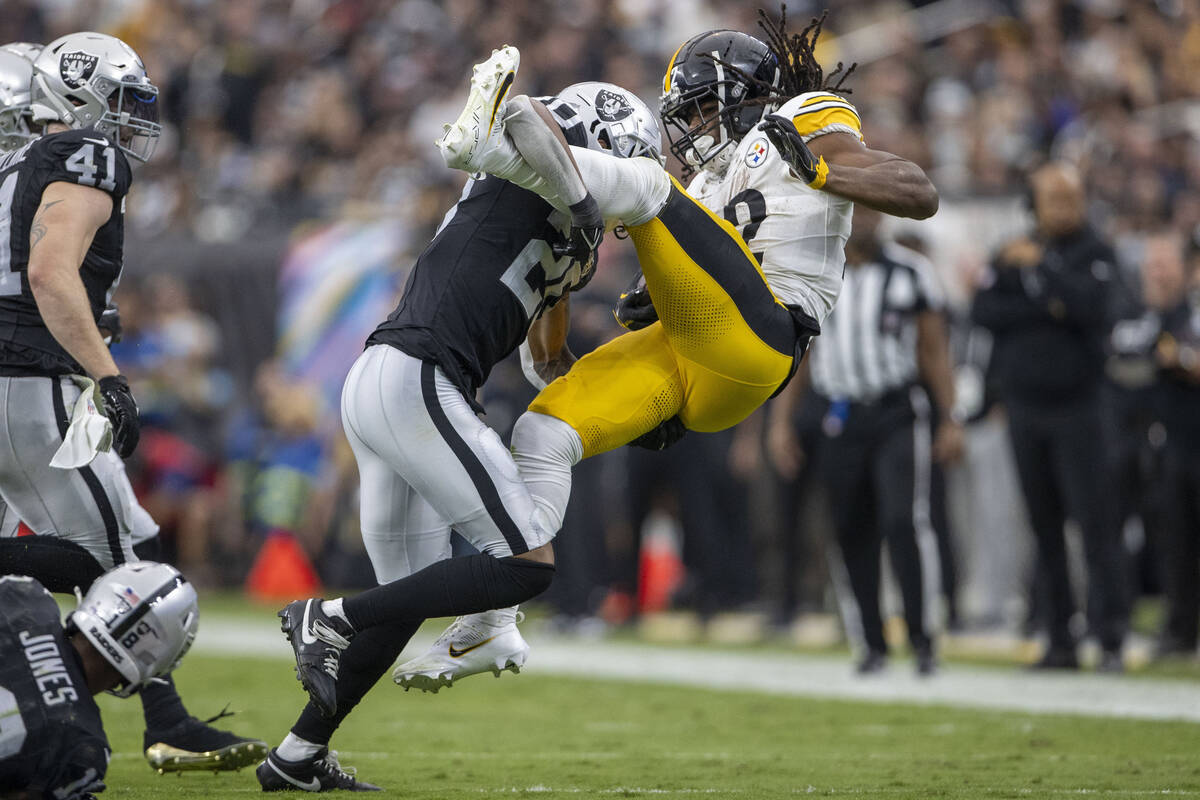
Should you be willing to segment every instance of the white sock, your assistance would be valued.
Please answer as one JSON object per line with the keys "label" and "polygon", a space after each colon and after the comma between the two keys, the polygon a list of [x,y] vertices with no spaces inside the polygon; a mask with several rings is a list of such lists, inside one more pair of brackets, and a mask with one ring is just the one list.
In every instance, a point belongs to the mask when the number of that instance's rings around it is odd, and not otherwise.
{"label": "white sock", "polygon": [[277,754],[283,759],[289,761],[301,761],[311,759],[323,746],[303,739],[290,732],[276,750]]}
{"label": "white sock", "polygon": [[343,609],[343,599],[339,598],[334,600],[327,600],[322,602],[322,612],[328,615],[337,617],[349,624],[349,621]]}
{"label": "white sock", "polygon": [[583,458],[583,443],[578,433],[565,422],[550,416],[527,411],[516,421],[512,436],[513,456],[521,477],[535,502],[535,521],[552,537],[561,527],[570,495],[572,466]]}
{"label": "white sock", "polygon": [[516,622],[518,607],[513,605],[512,607],[491,610],[481,613],[479,616],[480,621],[494,627],[503,627]]}

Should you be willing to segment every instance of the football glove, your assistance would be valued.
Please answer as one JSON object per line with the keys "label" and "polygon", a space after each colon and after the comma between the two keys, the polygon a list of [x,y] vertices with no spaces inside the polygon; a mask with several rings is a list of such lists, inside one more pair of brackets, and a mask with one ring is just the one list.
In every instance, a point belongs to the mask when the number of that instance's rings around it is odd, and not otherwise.
{"label": "football glove", "polygon": [[791,120],[776,114],[770,114],[758,127],[768,138],[789,165],[793,174],[814,189],[822,189],[825,183],[830,170],[823,157],[815,156],[803,140]]}
{"label": "football glove", "polygon": [[105,413],[113,426],[113,440],[116,451],[121,458],[128,458],[136,448],[140,435],[139,411],[126,377],[119,374],[99,379],[98,385],[103,402]]}
{"label": "football glove", "polygon": [[629,445],[651,450],[663,450],[673,445],[682,439],[687,430],[678,416],[674,416],[661,423],[655,428],[630,442]]}
{"label": "football glove", "polygon": [[613,311],[616,321],[625,328],[631,331],[635,331],[649,326],[658,320],[658,315],[648,290],[645,284],[644,276],[639,275],[632,285],[619,296],[616,306]]}
{"label": "football glove", "polygon": [[584,199],[570,207],[572,218],[570,232],[565,239],[552,244],[551,249],[555,258],[570,257],[583,265],[582,274],[589,275],[594,270],[597,259],[596,252],[602,240],[605,226],[598,204],[589,193]]}
{"label": "football glove", "polygon": [[97,324],[106,344],[110,345],[121,341],[123,334],[119,309],[115,303],[110,303],[101,314]]}

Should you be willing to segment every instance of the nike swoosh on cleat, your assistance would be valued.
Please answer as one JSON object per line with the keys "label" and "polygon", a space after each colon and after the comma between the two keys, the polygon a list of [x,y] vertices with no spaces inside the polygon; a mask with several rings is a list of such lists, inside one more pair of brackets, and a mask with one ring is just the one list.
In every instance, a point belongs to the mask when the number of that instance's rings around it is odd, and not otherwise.
{"label": "nike swoosh on cleat", "polygon": [[499,106],[503,101],[514,80],[514,73],[508,72],[505,77],[504,81],[497,95],[488,125],[487,132],[491,132]]}
{"label": "nike swoosh on cleat", "polygon": [[453,658],[459,658],[468,653],[492,641],[495,637],[494,636],[460,650],[454,647],[454,645],[449,645],[448,650],[449,655]]}
{"label": "nike swoosh on cleat", "polygon": [[314,600],[309,600],[306,604],[302,620],[301,633],[301,639],[304,644],[314,644],[318,641],[316,636],[310,632],[309,620],[310,618],[310,610]]}
{"label": "nike swoosh on cleat", "polygon": [[281,777],[293,785],[305,791],[316,792],[320,791],[321,787],[320,781],[316,778],[312,778],[307,781],[302,781],[288,774],[280,769],[268,758],[267,762],[274,771]]}

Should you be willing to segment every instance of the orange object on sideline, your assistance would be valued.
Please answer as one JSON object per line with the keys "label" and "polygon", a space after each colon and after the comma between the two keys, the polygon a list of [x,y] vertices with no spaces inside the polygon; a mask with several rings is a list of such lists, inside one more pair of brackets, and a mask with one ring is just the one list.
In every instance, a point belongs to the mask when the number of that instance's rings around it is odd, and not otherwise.
{"label": "orange object on sideline", "polygon": [[653,530],[645,534],[640,554],[637,605],[640,612],[647,613],[666,610],[669,606],[673,595],[683,580],[685,571],[680,555],[678,544],[674,537],[667,531]]}
{"label": "orange object on sideline", "polygon": [[267,536],[246,579],[245,588],[248,594],[259,600],[273,602],[311,597],[320,594],[321,584],[313,566],[293,535],[284,531],[276,531]]}

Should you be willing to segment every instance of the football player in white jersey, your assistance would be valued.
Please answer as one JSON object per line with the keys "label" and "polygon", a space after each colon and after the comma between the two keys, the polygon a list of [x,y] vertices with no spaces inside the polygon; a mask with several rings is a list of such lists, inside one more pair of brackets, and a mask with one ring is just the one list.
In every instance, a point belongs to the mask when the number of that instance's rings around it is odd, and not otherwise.
{"label": "football player in white jersey", "polygon": [[[523,105],[521,96],[508,100],[508,114],[480,115],[469,107],[440,143],[449,165],[487,171],[526,186],[564,207],[589,191],[608,220],[624,224],[636,246],[648,287],[626,295],[617,315],[635,329],[582,358],[540,393],[514,428],[513,453],[532,494],[560,523],[567,502],[572,464],[675,422],[690,430],[717,431],[739,422],[783,387],[838,298],[854,202],[898,216],[925,218],[937,211],[938,194],[920,167],[899,156],[865,147],[858,112],[826,77],[812,52],[825,17],[815,19],[796,37],[760,12],[768,43],[737,31],[710,31],[693,37],[674,52],[663,79],[662,114],[674,154],[698,172],[686,193],[661,168],[642,159],[618,160],[575,148],[556,162],[546,151],[567,150]],[[469,648],[471,641],[455,642],[451,628],[432,651],[397,670],[396,682],[425,689],[448,684],[463,671],[441,651]],[[503,47],[488,63],[495,87],[510,84],[518,58]],[[556,341],[533,352],[535,363],[559,363]],[[435,681],[420,673],[419,666],[436,668]],[[480,84],[480,97],[496,95]],[[829,78],[849,75],[839,67]]]}

